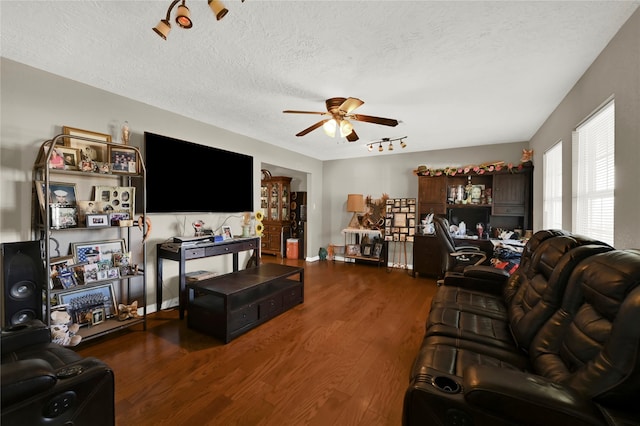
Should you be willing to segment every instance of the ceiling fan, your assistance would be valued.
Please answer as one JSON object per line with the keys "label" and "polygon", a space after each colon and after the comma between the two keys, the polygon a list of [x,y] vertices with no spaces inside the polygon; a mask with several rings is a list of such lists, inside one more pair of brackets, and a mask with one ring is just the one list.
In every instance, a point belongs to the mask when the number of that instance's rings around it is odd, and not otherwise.
{"label": "ceiling fan", "polygon": [[337,97],[328,99],[325,101],[327,112],[322,112],[287,110],[282,113],[316,114],[330,117],[320,121],[296,134],[298,137],[303,136],[316,129],[322,126],[326,134],[331,137],[335,137],[339,128],[340,136],[345,138],[351,142],[357,141],[359,138],[354,129],[352,124],[349,120],[359,121],[395,127],[399,124],[398,120],[351,113],[365,103],[361,99],[351,97],[347,98]]}

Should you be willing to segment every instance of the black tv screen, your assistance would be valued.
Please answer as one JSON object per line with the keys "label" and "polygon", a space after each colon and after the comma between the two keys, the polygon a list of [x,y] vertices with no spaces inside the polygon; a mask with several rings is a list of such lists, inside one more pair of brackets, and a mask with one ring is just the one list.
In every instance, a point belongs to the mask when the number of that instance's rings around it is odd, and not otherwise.
{"label": "black tv screen", "polygon": [[146,192],[147,204],[146,209],[148,213],[232,213],[253,211],[253,157],[199,144],[151,133],[144,132],[144,153],[147,172],[146,179]]}

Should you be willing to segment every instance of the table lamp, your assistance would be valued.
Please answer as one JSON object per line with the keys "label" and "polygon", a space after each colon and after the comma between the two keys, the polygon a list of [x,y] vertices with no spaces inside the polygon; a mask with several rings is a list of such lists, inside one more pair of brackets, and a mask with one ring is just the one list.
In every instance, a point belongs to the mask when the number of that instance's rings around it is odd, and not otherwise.
{"label": "table lamp", "polygon": [[362,194],[348,194],[347,207],[347,212],[353,212],[353,216],[347,228],[359,228],[360,226],[357,215],[360,211],[361,212],[365,211],[364,198]]}

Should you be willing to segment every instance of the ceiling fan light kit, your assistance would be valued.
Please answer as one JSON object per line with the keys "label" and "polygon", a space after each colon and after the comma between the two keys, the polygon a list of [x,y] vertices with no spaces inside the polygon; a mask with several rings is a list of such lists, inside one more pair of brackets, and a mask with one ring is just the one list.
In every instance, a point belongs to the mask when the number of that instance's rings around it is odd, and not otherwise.
{"label": "ceiling fan light kit", "polygon": [[[155,33],[165,40],[166,40],[171,28],[170,22],[171,12],[176,5],[181,2],[177,9],[175,21],[182,28],[187,29],[192,28],[193,24],[190,15],[190,11],[186,4],[186,0],[173,0],[167,11],[166,18],[161,20],[153,29]],[[221,0],[208,0],[208,5],[214,14],[217,20],[220,20],[229,12]]]}
{"label": "ceiling fan light kit", "polygon": [[349,97],[351,98],[336,97],[325,100],[327,112],[309,111],[285,110],[282,113],[314,114],[332,117],[331,118],[322,120],[296,134],[296,136],[301,137],[322,126],[327,135],[331,137],[335,137],[337,128],[339,127],[341,137],[345,137],[349,142],[353,142],[359,139],[350,120],[355,121],[359,121],[394,127],[400,124],[398,120],[351,113],[365,103],[361,99]]}

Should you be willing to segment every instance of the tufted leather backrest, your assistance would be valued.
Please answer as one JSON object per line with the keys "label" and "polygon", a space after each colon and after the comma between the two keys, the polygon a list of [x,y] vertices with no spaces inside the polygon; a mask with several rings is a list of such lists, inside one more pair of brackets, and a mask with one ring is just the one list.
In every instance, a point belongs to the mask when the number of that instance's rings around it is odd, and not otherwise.
{"label": "tufted leather backrest", "polygon": [[456,251],[455,243],[450,234],[450,228],[448,220],[442,217],[434,216],[433,219],[436,236],[441,253],[442,265],[442,271],[449,271],[453,270],[454,258],[449,254]]}
{"label": "tufted leather backrest", "polygon": [[508,305],[509,326],[515,342],[522,350],[527,351],[536,333],[549,318],[560,306],[570,274],[577,264],[587,257],[606,251],[614,250],[610,246],[583,237],[563,235],[546,239],[539,246],[532,257],[530,267],[526,273],[527,277]]}
{"label": "tufted leather backrest", "polygon": [[521,255],[520,264],[517,270],[510,277],[503,291],[503,296],[506,302],[509,303],[526,277],[531,265],[531,258],[542,242],[548,239],[556,236],[569,235],[568,231],[558,230],[540,230],[535,233],[527,242]]}
{"label": "tufted leather backrest", "polygon": [[640,400],[640,250],[613,250],[592,256],[578,264],[572,273],[560,308],[544,325],[534,339],[530,348],[531,361],[536,373],[570,387],[584,397],[613,408],[638,409],[637,405]]}

